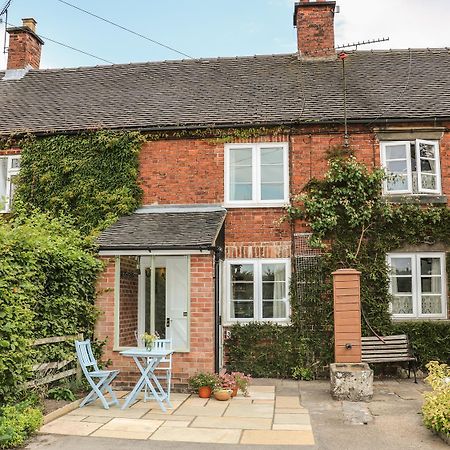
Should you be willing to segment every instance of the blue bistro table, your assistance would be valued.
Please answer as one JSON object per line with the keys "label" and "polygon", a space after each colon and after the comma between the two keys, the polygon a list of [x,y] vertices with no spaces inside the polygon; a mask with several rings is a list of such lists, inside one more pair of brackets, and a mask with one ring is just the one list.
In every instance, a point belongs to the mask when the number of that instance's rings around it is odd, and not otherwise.
{"label": "blue bistro table", "polygon": [[158,403],[162,411],[167,412],[163,402],[166,402],[169,407],[172,407],[167,394],[162,387],[154,372],[162,359],[167,357],[174,352],[170,350],[157,349],[149,350],[142,348],[132,348],[120,352],[122,356],[132,357],[141,374],[141,376],[133,389],[127,397],[125,402],[122,407],[123,410],[128,407],[133,403],[140,392],[147,387],[150,391]]}

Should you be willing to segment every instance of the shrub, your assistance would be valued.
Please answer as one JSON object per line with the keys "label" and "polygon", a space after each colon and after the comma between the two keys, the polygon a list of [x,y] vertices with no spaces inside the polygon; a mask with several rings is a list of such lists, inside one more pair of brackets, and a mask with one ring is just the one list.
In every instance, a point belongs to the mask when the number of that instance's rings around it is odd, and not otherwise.
{"label": "shrub", "polygon": [[219,378],[217,374],[206,372],[200,372],[195,375],[189,378],[188,382],[190,387],[194,390],[197,390],[202,387],[209,387],[213,390],[219,383]]}
{"label": "shrub", "polygon": [[29,405],[30,404],[25,402],[14,406],[6,406],[0,409],[0,449],[7,449],[17,447],[22,445],[28,437],[31,434],[38,430],[42,423],[42,413],[40,410]]}
{"label": "shrub", "polygon": [[31,376],[31,365],[42,360],[62,360],[74,353],[73,344],[54,344],[50,346],[40,346],[35,349],[31,346],[33,339],[52,336],[82,333],[89,335],[92,331],[97,313],[94,306],[95,294],[95,280],[101,268],[101,264],[94,255],[95,246],[70,225],[60,220],[52,219],[45,215],[37,214],[26,218],[18,217],[13,222],[0,225],[0,405],[10,403],[21,399],[23,385]]}
{"label": "shrub", "polygon": [[440,364],[436,361],[431,361],[426,366],[429,371],[429,376],[425,379],[431,386],[434,391],[425,393],[425,401],[422,410],[424,423],[428,428],[444,435],[450,438],[450,367],[446,364]]}

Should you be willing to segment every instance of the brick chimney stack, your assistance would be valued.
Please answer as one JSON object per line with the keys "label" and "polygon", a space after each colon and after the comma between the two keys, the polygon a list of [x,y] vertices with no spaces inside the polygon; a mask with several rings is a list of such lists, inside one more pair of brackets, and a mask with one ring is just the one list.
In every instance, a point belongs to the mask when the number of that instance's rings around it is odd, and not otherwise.
{"label": "brick chimney stack", "polygon": [[295,4],[294,19],[294,25],[297,29],[298,47],[299,56],[311,58],[335,56],[334,44],[334,17],[336,5],[335,1],[316,0],[318,1],[302,0]]}
{"label": "brick chimney stack", "polygon": [[8,28],[7,31],[9,35],[9,42],[7,66],[7,70],[14,69],[25,69],[30,67],[34,69],[39,69],[41,54],[41,48],[44,42],[36,33],[36,21],[32,18],[22,19],[23,25],[20,27],[16,27]]}

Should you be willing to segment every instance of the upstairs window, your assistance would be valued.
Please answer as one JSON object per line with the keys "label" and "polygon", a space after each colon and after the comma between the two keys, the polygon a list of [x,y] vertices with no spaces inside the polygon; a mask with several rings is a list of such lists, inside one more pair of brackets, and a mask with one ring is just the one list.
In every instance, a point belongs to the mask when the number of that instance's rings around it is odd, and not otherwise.
{"label": "upstairs window", "polygon": [[392,253],[387,256],[390,268],[390,290],[393,297],[391,308],[392,316],[399,319],[416,318],[446,318],[445,273],[445,255],[441,253]]}
{"label": "upstairs window", "polygon": [[437,141],[428,141],[417,139],[414,141],[403,141],[381,142],[381,156],[383,167],[387,170],[388,178],[384,183],[384,190],[386,194],[441,194],[441,180],[440,171],[439,148]]}
{"label": "upstairs window", "polygon": [[0,213],[4,213],[10,211],[15,191],[17,178],[20,170],[20,156],[16,155],[11,156],[4,156],[0,157]]}
{"label": "upstairs window", "polygon": [[263,144],[230,144],[225,147],[225,203],[237,206],[278,206],[288,203],[288,144],[270,143]]}

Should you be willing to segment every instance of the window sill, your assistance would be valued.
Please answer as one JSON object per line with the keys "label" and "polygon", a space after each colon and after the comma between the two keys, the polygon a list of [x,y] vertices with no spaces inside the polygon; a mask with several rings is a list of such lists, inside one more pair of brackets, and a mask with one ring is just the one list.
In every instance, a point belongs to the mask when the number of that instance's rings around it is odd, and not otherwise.
{"label": "window sill", "polygon": [[286,326],[290,325],[290,319],[280,319],[266,320],[243,319],[239,320],[229,320],[222,323],[222,326],[226,328],[237,324],[246,325],[256,323],[274,324]]}
{"label": "window sill", "polygon": [[427,322],[429,321],[450,322],[450,320],[446,317],[420,317],[404,318],[406,317],[400,318],[396,318],[392,317],[391,320],[393,323],[410,322]]}
{"label": "window sill", "polygon": [[283,208],[287,206],[288,206],[288,202],[284,202],[265,203],[267,204],[261,203],[250,203],[246,204],[236,203],[224,203],[222,207],[231,209],[252,208]]}
{"label": "window sill", "polygon": [[401,203],[424,204],[447,204],[448,199],[446,195],[428,194],[417,194],[413,195],[409,194],[401,194],[397,195],[389,194],[384,194],[384,198],[389,202],[394,203]]}

